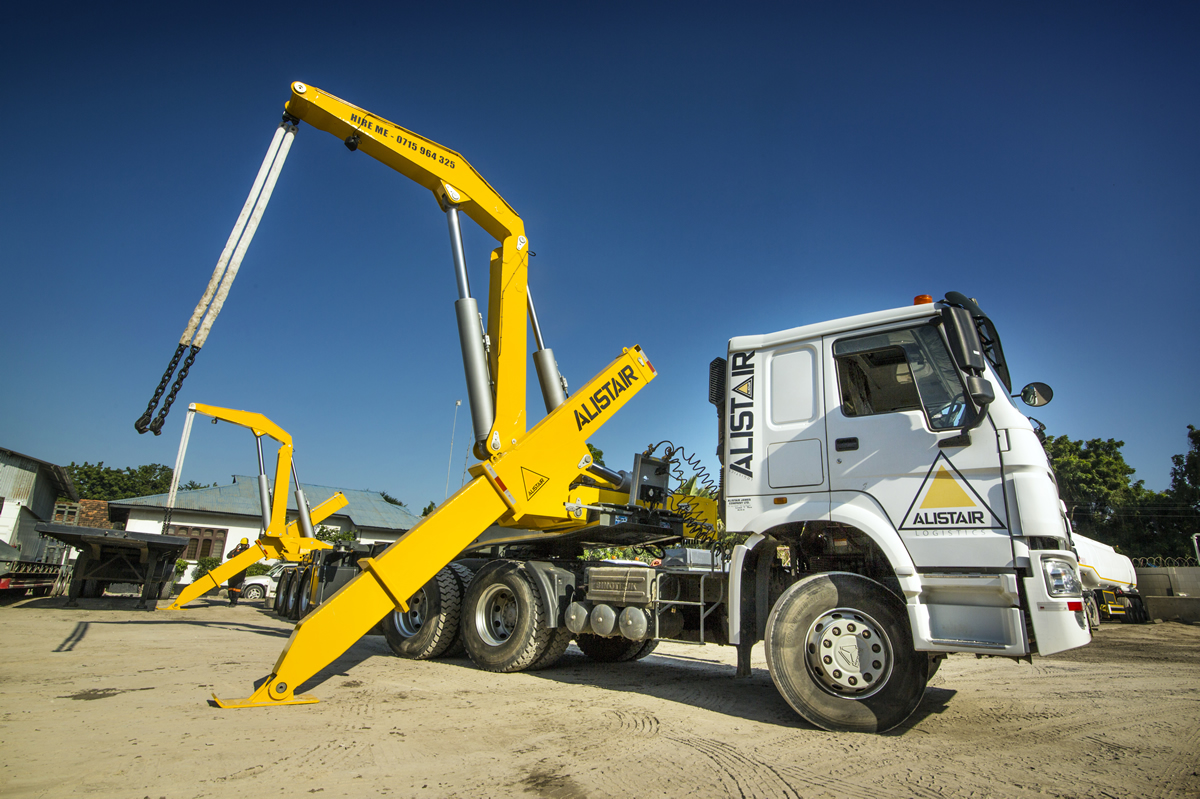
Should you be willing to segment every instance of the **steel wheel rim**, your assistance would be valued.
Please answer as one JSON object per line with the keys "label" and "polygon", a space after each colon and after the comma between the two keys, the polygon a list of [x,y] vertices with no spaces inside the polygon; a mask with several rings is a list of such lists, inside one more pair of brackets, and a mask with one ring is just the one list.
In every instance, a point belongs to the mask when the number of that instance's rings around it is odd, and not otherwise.
{"label": "steel wheel rim", "polygon": [[810,625],[805,642],[805,660],[810,675],[816,684],[829,694],[842,698],[857,700],[872,696],[883,688],[891,675],[894,665],[894,655],[889,641],[880,624],[868,615],[858,610],[847,608],[838,608],[823,613]]}
{"label": "steel wheel rim", "polygon": [[393,619],[397,629],[403,637],[410,638],[416,635],[424,625],[427,599],[423,588],[408,601],[409,611],[405,612],[398,609],[393,612]]}
{"label": "steel wheel rim", "polygon": [[513,592],[502,583],[486,587],[475,607],[475,626],[482,640],[487,644],[494,647],[503,645],[513,634],[519,619],[517,600]]}

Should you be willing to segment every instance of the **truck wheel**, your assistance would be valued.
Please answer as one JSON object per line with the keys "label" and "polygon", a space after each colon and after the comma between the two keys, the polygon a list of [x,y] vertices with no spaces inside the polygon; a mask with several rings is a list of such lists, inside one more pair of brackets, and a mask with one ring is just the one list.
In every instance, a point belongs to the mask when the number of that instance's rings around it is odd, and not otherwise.
{"label": "truck wheel", "polygon": [[1088,591],[1084,598],[1084,607],[1090,630],[1093,631],[1099,630],[1101,623],[1099,608],[1094,594]]}
{"label": "truck wheel", "polygon": [[911,631],[902,602],[884,586],[859,575],[846,572],[811,576],[790,586],[775,604],[767,621],[765,647],[769,672],[779,692],[800,716],[824,730],[848,732],[884,732],[903,722],[919,706],[928,678],[929,663],[927,655],[913,650]]}
{"label": "truck wheel", "polygon": [[244,600],[257,600],[265,598],[265,589],[260,585],[255,584],[247,587],[243,593]]}
{"label": "truck wheel", "polygon": [[541,655],[526,669],[529,671],[536,671],[551,667],[563,657],[573,637],[571,631],[565,627],[553,628],[545,649]]}
{"label": "truck wheel", "polygon": [[286,600],[286,618],[293,621],[298,621],[299,600],[299,596],[302,586],[307,582],[306,577],[306,569],[297,569],[293,577]]}
{"label": "truck wheel", "polygon": [[313,609],[311,594],[312,594],[312,587],[311,583],[312,569],[310,568],[305,570],[301,577],[301,581],[297,595],[297,603],[296,616],[297,620],[305,618]]}
{"label": "truck wheel", "polygon": [[[463,564],[452,562],[449,566],[458,581],[461,598],[465,596],[474,576],[475,572]],[[461,657],[467,653],[462,639],[461,624],[456,627],[454,639],[442,656],[447,657]]]}
{"label": "truck wheel", "polygon": [[542,605],[537,588],[518,563],[504,561],[485,567],[475,576],[467,593],[462,630],[463,643],[471,660],[483,670],[503,673],[522,671],[535,662],[545,651],[553,630],[544,626]]}
{"label": "truck wheel", "polygon": [[387,643],[394,653],[400,657],[419,660],[435,658],[443,654],[456,640],[459,626],[461,599],[461,590],[454,572],[448,567],[444,567],[415,594],[408,601],[409,608],[407,612],[397,608],[385,617],[382,625]]}
{"label": "truck wheel", "polygon": [[273,607],[274,611],[278,616],[286,617],[286,598],[290,588],[293,571],[289,569],[282,573],[277,584]]}
{"label": "truck wheel", "polygon": [[625,662],[637,659],[641,650],[645,648],[648,642],[644,641],[635,641],[619,636],[615,636],[607,638],[592,634],[582,634],[577,637],[576,643],[582,652],[595,661],[608,663],[615,662]]}
{"label": "truck wheel", "polygon": [[659,641],[654,639],[644,641],[642,646],[632,659],[635,660],[640,660],[652,654],[658,645]]}

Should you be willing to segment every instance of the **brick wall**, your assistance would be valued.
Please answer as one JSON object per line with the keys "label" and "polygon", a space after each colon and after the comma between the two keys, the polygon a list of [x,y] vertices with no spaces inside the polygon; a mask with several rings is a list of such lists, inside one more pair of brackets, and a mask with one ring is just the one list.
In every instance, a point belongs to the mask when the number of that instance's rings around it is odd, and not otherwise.
{"label": "brick wall", "polygon": [[109,518],[108,502],[103,500],[81,499],[79,503],[78,526],[106,529],[115,529]]}

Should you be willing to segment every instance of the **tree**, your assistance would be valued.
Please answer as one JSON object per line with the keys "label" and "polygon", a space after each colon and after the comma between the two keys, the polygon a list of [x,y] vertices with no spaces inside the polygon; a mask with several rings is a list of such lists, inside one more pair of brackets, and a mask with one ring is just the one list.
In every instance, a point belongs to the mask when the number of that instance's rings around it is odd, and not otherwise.
{"label": "tree", "polygon": [[1188,425],[1189,453],[1173,456],[1172,485],[1165,493],[1147,489],[1141,480],[1130,482],[1134,471],[1125,461],[1121,452],[1124,442],[1113,440],[1072,441],[1065,436],[1047,437],[1045,447],[1055,473],[1060,495],[1067,507],[1073,528],[1081,534],[1116,547],[1129,557],[1185,557],[1191,554],[1190,535],[1200,531],[1200,431]]}
{"label": "tree", "polygon": [[323,525],[318,525],[314,531],[314,534],[317,539],[328,543],[347,542],[357,541],[358,537],[358,531],[354,529],[343,531],[334,527]]}
{"label": "tree", "polygon": [[589,452],[592,456],[594,463],[601,466],[605,465],[603,458],[603,451],[596,447],[591,443],[587,443],[587,447]]}
{"label": "tree", "polygon": [[379,496],[387,503],[401,507],[407,507],[405,503],[399,500],[395,497],[391,495],[386,491],[379,491]]}
{"label": "tree", "polygon": [[435,502],[431,501],[423,510],[421,514],[422,518],[428,516],[435,510],[436,506]]}
{"label": "tree", "polygon": [[189,491],[203,489],[211,487],[217,487],[218,483],[215,482],[210,486],[189,479],[189,481],[180,485],[178,489],[185,491]]}
{"label": "tree", "polygon": [[169,492],[173,472],[173,468],[160,464],[151,464],[121,469],[105,467],[103,461],[93,465],[89,463],[78,465],[73,462],[65,468],[81,498],[109,501]]}

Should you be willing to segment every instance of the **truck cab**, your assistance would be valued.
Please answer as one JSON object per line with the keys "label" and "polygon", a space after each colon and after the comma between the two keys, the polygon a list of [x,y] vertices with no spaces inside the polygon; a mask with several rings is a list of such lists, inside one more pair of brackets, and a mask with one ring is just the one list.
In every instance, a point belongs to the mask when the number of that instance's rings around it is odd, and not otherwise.
{"label": "truck cab", "polygon": [[[838,612],[793,615],[809,627],[798,642],[771,641],[771,617],[801,584],[819,578],[828,602],[847,604],[855,596],[871,596],[901,612],[904,624],[890,632],[880,618],[854,626],[892,639],[890,669],[899,670],[905,650],[936,665],[938,657],[954,652],[1020,657],[1057,653],[1090,642],[1076,559],[1051,468],[1034,427],[1012,402],[1008,368],[995,327],[974,301],[954,292],[939,303],[924,295],[911,306],[730,340],[727,358],[714,361],[711,398],[718,407],[723,483],[722,509],[728,530],[749,535],[733,554],[729,641],[736,644],[763,638],[782,650],[819,648],[817,654],[795,653],[805,664],[797,681],[809,678],[818,690],[814,700],[852,701],[864,694],[844,678],[853,671],[861,688],[864,672],[820,655],[821,646],[846,649],[850,661],[870,651],[861,640],[822,637]],[[754,613],[738,612],[752,568],[761,571],[760,558],[786,564],[787,577],[776,581],[780,597],[757,602]],[[800,713],[821,726],[837,725],[801,695],[780,689]]]}

